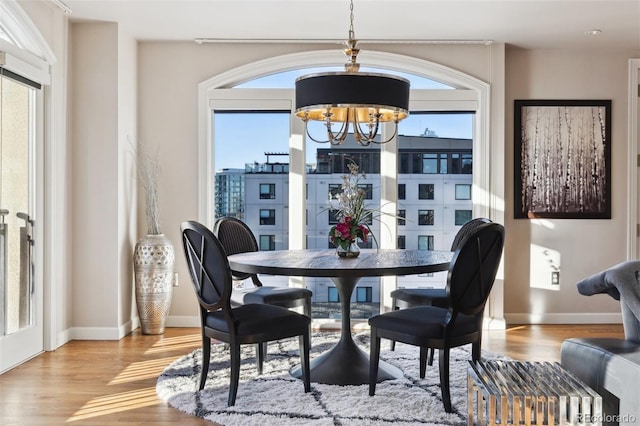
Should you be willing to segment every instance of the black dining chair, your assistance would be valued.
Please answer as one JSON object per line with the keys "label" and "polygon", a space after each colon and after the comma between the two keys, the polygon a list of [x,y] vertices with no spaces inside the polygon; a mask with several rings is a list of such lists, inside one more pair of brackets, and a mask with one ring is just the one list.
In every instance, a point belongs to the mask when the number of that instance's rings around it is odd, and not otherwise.
{"label": "black dining chair", "polygon": [[[310,392],[309,352],[310,348],[310,318],[285,308],[266,304],[246,304],[233,308],[230,301],[232,290],[232,275],[224,248],[220,242],[210,230],[198,222],[190,221],[182,223],[181,228],[185,256],[195,292],[200,306],[202,341],[202,367],[199,386],[200,391],[204,388],[209,368],[211,345],[211,338],[227,343],[230,349],[231,373],[228,406],[234,406],[238,388],[240,365],[240,346],[244,344],[261,344],[271,341],[299,336],[302,375],[305,392]],[[259,371],[263,370],[260,363]]]}
{"label": "black dining chair", "polygon": [[[251,274],[232,271],[234,281],[241,281],[250,278],[254,286],[253,288],[234,288],[231,297],[231,305],[238,306],[249,303],[259,303],[289,308],[303,307],[303,314],[311,318],[311,302],[312,292],[305,288],[264,286],[256,274]],[[244,222],[234,217],[220,217],[214,224],[213,232],[224,247],[227,256],[240,253],[255,252],[259,250],[258,244],[252,231]],[[266,357],[266,345],[256,346],[258,365],[260,366]],[[262,373],[259,366],[259,373]]]}
{"label": "black dining chair", "polygon": [[375,393],[378,370],[381,338],[388,339],[420,347],[420,377],[424,379],[426,370],[426,352],[428,348],[439,348],[439,368],[442,399],[446,412],[452,412],[449,384],[449,353],[452,348],[472,343],[472,361],[479,361],[481,356],[482,328],[484,308],[495,279],[501,258],[504,244],[504,227],[496,223],[486,223],[479,226],[463,238],[453,256],[448,273],[446,289],[449,299],[449,306],[445,308],[434,306],[424,306],[392,311],[371,317],[368,321],[371,329],[369,393],[372,397]]}
{"label": "black dining chair", "polygon": [[[445,288],[402,288],[391,291],[392,305],[391,303],[392,310],[402,309],[419,306],[436,306],[446,308],[449,306],[448,296]],[[486,223],[490,223],[492,220],[485,218],[475,218],[462,225],[454,237],[451,247],[453,253],[460,245],[462,241],[468,234],[479,226]],[[433,359],[433,348],[429,352],[428,365],[432,365]],[[391,351],[395,350],[395,341],[391,341]]]}

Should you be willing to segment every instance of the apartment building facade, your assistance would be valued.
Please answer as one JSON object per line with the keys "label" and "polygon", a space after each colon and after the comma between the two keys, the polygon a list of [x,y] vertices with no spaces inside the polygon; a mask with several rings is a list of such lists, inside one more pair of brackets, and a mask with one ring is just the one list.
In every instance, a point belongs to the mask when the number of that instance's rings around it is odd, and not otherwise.
{"label": "apartment building facade", "polygon": [[[397,247],[403,249],[448,250],[459,227],[472,218],[472,139],[440,138],[426,131],[424,136],[399,136],[398,175]],[[253,231],[261,250],[282,250],[288,248],[288,164],[284,162],[248,163],[244,169],[222,170],[216,174],[216,217],[227,215],[238,217],[247,223]],[[366,206],[375,211],[380,205],[380,149],[374,146],[363,147],[348,139],[343,145],[318,148],[316,152],[316,164],[307,166],[306,183],[306,248],[321,249],[333,248],[328,235],[330,229],[337,221],[330,202],[332,195],[340,191],[342,176],[348,173],[347,164],[354,161],[367,176],[361,183],[367,194]],[[305,278],[305,285],[314,292],[313,303],[321,304],[337,302],[338,293],[330,279],[323,278]],[[380,299],[379,278],[366,278],[361,280],[353,294],[352,302],[378,305]],[[444,285],[445,273],[398,277],[397,287],[438,287]],[[286,277],[260,277],[267,285],[287,285]],[[374,235],[380,235],[380,224],[375,218],[370,225]],[[375,241],[371,238],[367,244],[359,244],[363,248],[375,248]]]}

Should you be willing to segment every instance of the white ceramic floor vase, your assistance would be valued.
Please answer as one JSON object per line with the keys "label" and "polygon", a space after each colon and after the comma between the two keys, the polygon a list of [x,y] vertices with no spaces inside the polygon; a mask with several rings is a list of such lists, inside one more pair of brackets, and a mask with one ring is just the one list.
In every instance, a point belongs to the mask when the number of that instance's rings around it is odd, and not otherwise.
{"label": "white ceramic floor vase", "polygon": [[174,249],[168,238],[164,234],[150,235],[144,237],[136,244],[134,253],[135,291],[137,307],[143,334],[160,334],[164,332],[166,318],[169,312],[171,302],[174,276],[175,256]]}

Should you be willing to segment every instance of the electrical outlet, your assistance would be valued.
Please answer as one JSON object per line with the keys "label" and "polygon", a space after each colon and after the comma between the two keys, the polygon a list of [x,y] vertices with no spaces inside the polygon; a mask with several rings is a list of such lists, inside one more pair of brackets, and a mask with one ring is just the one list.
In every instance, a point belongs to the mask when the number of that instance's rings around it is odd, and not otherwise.
{"label": "electrical outlet", "polygon": [[554,285],[558,285],[560,284],[559,277],[559,271],[552,271],[551,276],[551,284]]}
{"label": "electrical outlet", "polygon": [[179,285],[178,273],[176,272],[174,272],[173,283],[173,287],[178,287]]}

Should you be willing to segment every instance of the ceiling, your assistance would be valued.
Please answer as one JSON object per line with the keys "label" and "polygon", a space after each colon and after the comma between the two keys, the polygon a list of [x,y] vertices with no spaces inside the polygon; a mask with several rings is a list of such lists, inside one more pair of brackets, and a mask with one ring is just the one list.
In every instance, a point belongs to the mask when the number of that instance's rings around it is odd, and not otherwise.
{"label": "ceiling", "polygon": [[[408,41],[425,43],[449,41],[464,42],[494,41],[524,48],[615,48],[640,50],[640,0],[354,0],[354,28],[356,37],[363,43],[376,41],[393,42]],[[341,41],[347,39],[349,26],[349,2],[345,0],[62,0],[71,10],[70,17],[71,21],[94,20],[118,22],[123,30],[140,40],[191,40],[203,38],[219,41]],[[598,36],[587,36],[584,32],[595,29],[602,30]]]}

